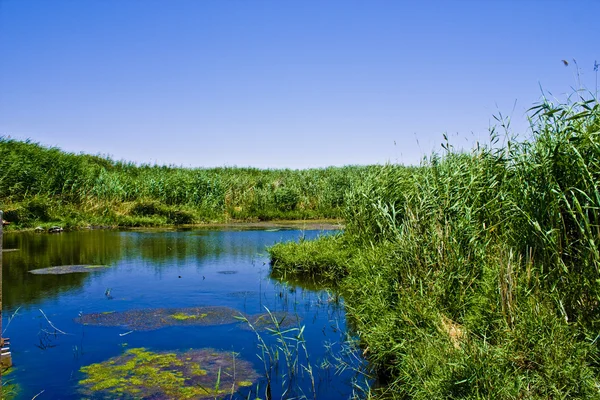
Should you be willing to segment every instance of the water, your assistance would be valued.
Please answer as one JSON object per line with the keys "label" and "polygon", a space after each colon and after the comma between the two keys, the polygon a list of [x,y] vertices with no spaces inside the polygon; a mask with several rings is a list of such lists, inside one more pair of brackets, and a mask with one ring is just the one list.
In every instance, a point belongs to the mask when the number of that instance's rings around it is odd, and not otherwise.
{"label": "water", "polygon": [[[39,398],[52,399],[82,398],[80,380],[84,378],[81,367],[106,361],[134,348],[144,348],[154,352],[179,352],[195,349],[209,348],[230,353],[250,362],[260,377],[235,396],[243,398],[264,398],[268,375],[271,380],[272,398],[291,397],[304,395],[308,398],[337,399],[351,397],[354,374],[351,368],[340,372],[333,366],[321,366],[324,361],[340,356],[347,333],[342,303],[328,292],[308,289],[271,278],[266,247],[280,241],[298,240],[302,236],[308,239],[327,233],[316,231],[281,230],[275,232],[259,231],[184,230],[180,231],[97,231],[67,232],[55,235],[28,233],[4,234],[4,249],[18,249],[3,253],[3,300],[2,325],[5,337],[10,337],[14,368],[3,380],[20,387],[17,398],[28,399],[43,391]],[[306,369],[299,365],[295,379],[291,379],[282,352],[280,365],[269,373],[259,356],[265,356],[256,333],[240,322],[201,326],[169,326],[151,330],[140,330],[127,326],[104,326],[84,325],[77,322],[79,315],[145,309],[155,309],[204,306],[227,306],[244,315],[254,315],[269,310],[280,317],[285,314],[301,321],[285,329],[304,326],[303,334],[314,379],[316,395]],[[108,265],[105,269],[62,275],[34,275],[29,270],[55,265]],[[280,344],[275,335],[263,330],[260,335],[271,352]],[[307,366],[304,350],[298,349],[300,364]],[[292,331],[285,336],[294,337],[299,331]]]}

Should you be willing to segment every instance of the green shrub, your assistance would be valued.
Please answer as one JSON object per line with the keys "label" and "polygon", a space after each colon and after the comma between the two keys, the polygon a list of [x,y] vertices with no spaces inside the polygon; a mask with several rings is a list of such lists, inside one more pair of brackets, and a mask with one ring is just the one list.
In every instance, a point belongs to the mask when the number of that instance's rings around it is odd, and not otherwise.
{"label": "green shrub", "polygon": [[177,225],[192,224],[194,221],[194,215],[188,212],[180,210],[170,211],[167,215],[167,222],[170,224]]}
{"label": "green shrub", "polygon": [[51,220],[50,211],[50,205],[48,199],[38,198],[33,198],[25,203],[24,208],[28,214],[27,217],[28,220],[35,220],[43,222],[47,222]]}
{"label": "green shrub", "polygon": [[158,202],[154,200],[140,200],[135,202],[132,207],[130,213],[137,216],[144,216],[163,215],[165,214],[164,207]]}
{"label": "green shrub", "polygon": [[10,208],[3,211],[4,217],[5,220],[10,222],[13,224],[19,224],[23,222],[24,220],[26,221],[27,219],[23,213],[24,213],[24,211],[22,207],[18,207],[14,208]]}
{"label": "green shrub", "polygon": [[298,204],[299,198],[299,194],[293,189],[285,187],[278,187],[274,192],[274,201],[276,206],[279,211],[292,211],[296,209]]}

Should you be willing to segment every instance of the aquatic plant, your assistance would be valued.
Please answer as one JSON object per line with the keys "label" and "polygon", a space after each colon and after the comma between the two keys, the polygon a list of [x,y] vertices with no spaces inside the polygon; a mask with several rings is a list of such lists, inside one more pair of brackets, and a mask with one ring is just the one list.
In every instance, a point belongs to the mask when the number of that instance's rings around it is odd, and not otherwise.
{"label": "aquatic plant", "polygon": [[[221,306],[206,306],[204,307],[169,308],[142,309],[123,311],[108,311],[84,314],[80,314],[74,321],[85,325],[106,326],[119,326],[134,330],[153,330],[171,326],[203,326],[222,325],[238,323],[240,316],[252,323],[253,329],[261,331],[277,328],[296,326],[302,321],[298,315],[293,315],[286,312],[269,312],[250,315],[246,315],[232,308]],[[239,324],[242,329],[249,329],[248,324]]]}
{"label": "aquatic plant", "polygon": [[346,193],[344,216],[346,230],[339,237],[280,244],[270,249],[273,271],[280,274],[310,273],[314,276],[339,277],[332,286],[344,296],[349,323],[358,335],[364,355],[384,385],[371,391],[376,397],[428,399],[433,398],[599,398],[600,306],[600,254],[597,249],[600,236],[600,106],[596,99],[585,99],[577,92],[577,102],[556,105],[546,100],[530,109],[532,137],[530,141],[517,141],[507,133],[503,140],[498,130],[510,131],[508,120],[498,116],[499,127],[491,129],[489,145],[478,143],[471,152],[458,152],[445,140],[443,155],[433,155],[419,167],[410,169],[393,165],[374,171]]}
{"label": "aquatic plant", "polygon": [[[273,276],[284,280],[298,278],[313,278],[317,275],[321,283],[333,284],[347,274],[347,263],[351,256],[352,248],[346,244],[341,234],[324,236],[318,241],[310,241],[300,240],[301,246],[280,244],[276,244],[268,249],[271,260],[271,272]],[[293,269],[288,267],[293,265]]]}
{"label": "aquatic plant", "polygon": [[14,367],[12,367],[7,369],[0,371],[0,379],[1,383],[0,388],[0,399],[11,400],[17,398],[20,390],[20,386],[16,383],[14,381],[9,375],[14,371]]}
{"label": "aquatic plant", "polygon": [[[272,399],[273,384],[279,381],[282,386],[281,398],[309,398],[298,383],[298,378],[300,374],[306,373],[310,383],[310,396],[317,399],[317,392],[315,384],[315,377],[312,364],[303,334],[305,327],[299,325],[299,317],[288,319],[296,322],[296,326],[284,329],[283,322],[287,320],[288,315],[279,316],[265,307],[266,313],[252,319],[241,316],[237,318],[257,335],[258,347],[261,352],[258,357],[263,363],[265,379],[267,383],[264,390],[265,399]],[[266,330],[277,342],[273,345],[268,345],[261,333],[260,330]],[[257,394],[261,390],[257,387]],[[284,363],[281,362],[283,356]]]}
{"label": "aquatic plant", "polygon": [[152,352],[144,348],[127,349],[124,354],[103,362],[84,366],[79,370],[86,376],[79,381],[83,395],[127,398],[178,399],[193,399],[218,398],[228,395],[232,395],[241,388],[251,386],[258,377],[250,362],[239,359],[235,353],[218,351],[211,349],[190,350],[182,353],[168,352]]}
{"label": "aquatic plant", "polygon": [[[1,332],[2,337],[3,337],[11,323],[13,319],[17,316],[19,311],[21,308],[21,306],[19,306],[8,318],[7,323],[1,328],[3,328]],[[2,339],[2,344],[4,343],[4,339]]]}
{"label": "aquatic plant", "polygon": [[188,314],[180,312],[178,313],[172,314],[171,317],[177,320],[178,320],[201,319],[206,317],[209,315],[207,313],[199,314]]}
{"label": "aquatic plant", "polygon": [[190,325],[203,326],[231,324],[237,322],[236,317],[240,312],[224,306],[207,306],[205,307],[166,308],[130,310],[121,312],[104,312],[83,314],[73,320],[76,322],[87,325],[108,326],[120,326],[135,330],[152,330],[170,326],[186,326]]}
{"label": "aquatic plant", "polygon": [[28,271],[33,274],[44,275],[57,275],[75,273],[87,273],[108,268],[108,266],[102,265],[66,265],[62,266],[58,266],[38,269]]}
{"label": "aquatic plant", "polygon": [[257,331],[261,331],[285,328],[296,327],[300,325],[302,319],[299,315],[286,312],[275,312],[267,311],[266,313],[262,313],[245,316],[245,319],[240,326],[244,329],[251,329]]}

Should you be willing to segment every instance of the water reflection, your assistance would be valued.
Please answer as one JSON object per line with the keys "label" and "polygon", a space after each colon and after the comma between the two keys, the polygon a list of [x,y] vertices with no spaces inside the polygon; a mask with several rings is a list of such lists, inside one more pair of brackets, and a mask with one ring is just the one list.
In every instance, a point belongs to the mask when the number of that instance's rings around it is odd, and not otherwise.
{"label": "water reflection", "polygon": [[[306,375],[298,374],[294,389],[306,393],[316,390],[318,399],[346,398],[353,389],[349,382],[351,371],[337,374],[334,367],[318,368],[330,354],[338,354],[347,337],[343,301],[332,292],[302,281],[287,281],[271,277],[265,247],[281,241],[315,237],[320,232],[280,231],[82,231],[54,235],[29,233],[5,234],[4,247],[20,249],[3,255],[3,323],[20,306],[19,312],[10,325],[8,336],[19,339],[12,342],[13,358],[20,367],[14,372],[15,380],[21,383],[23,390],[21,398],[31,398],[42,390],[47,398],[76,399],[82,396],[78,382],[83,378],[84,367],[120,357],[130,349],[145,348],[154,353],[184,352],[190,349],[209,348],[239,354],[240,359],[248,360],[265,375],[257,382],[263,390],[269,378],[272,384],[273,398],[281,398],[289,381],[284,366],[266,370],[260,359],[259,332],[267,349],[276,352],[283,340],[270,332],[268,312],[282,322],[282,329],[298,329],[301,323],[307,352],[297,353],[301,360],[310,358],[314,371],[314,383]],[[84,273],[60,275],[33,275],[30,270],[62,265],[108,265],[106,269]],[[209,324],[209,307],[231,310],[230,315],[247,316],[257,331],[253,331],[236,320],[226,324]],[[110,322],[111,318],[140,315],[147,319],[146,314],[168,321],[143,331],[137,325]],[[96,316],[103,324],[81,323],[86,315]],[[254,395],[265,395],[253,387]]]}
{"label": "water reflection", "polygon": [[3,247],[10,249],[17,249],[18,251],[4,253],[2,266],[3,272],[2,290],[3,296],[3,310],[11,310],[19,306],[25,306],[33,304],[43,299],[57,296],[61,293],[80,289],[89,277],[85,274],[70,274],[58,276],[40,276],[29,273],[30,270],[54,266],[84,264],[114,264],[121,256],[121,240],[118,232],[108,232],[90,231],[65,233],[57,235],[26,233],[15,234],[5,233]]}
{"label": "water reflection", "polygon": [[34,233],[4,234],[4,248],[17,250],[3,253],[3,308],[8,311],[20,305],[24,306],[34,304],[43,299],[81,288],[90,277],[86,274],[71,274],[59,276],[35,276],[27,271],[36,269],[67,265],[115,265],[124,259],[137,259],[150,262],[152,269],[159,273],[165,266],[179,265],[183,266],[191,262],[197,263],[204,258],[217,259],[224,254],[231,256],[248,256],[256,253],[256,242],[236,240],[235,232],[201,231],[155,231],[83,231],[67,232],[55,235]]}

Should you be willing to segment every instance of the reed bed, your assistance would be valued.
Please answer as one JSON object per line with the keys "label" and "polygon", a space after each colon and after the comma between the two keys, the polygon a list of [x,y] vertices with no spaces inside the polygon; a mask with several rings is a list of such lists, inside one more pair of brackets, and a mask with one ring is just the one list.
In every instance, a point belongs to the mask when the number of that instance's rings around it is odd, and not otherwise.
{"label": "reed bed", "polygon": [[596,99],[558,104],[545,101],[530,109],[531,137],[523,142],[510,137],[508,124],[500,118],[498,127],[491,130],[488,144],[479,144],[470,152],[455,151],[449,143],[444,143],[444,153],[431,156],[418,169],[392,165],[375,170],[346,192],[343,216],[347,230],[340,236],[309,242],[278,244],[270,249],[273,268],[281,273],[309,273],[315,278],[335,276],[338,289],[345,298],[349,320],[360,340],[363,353],[382,384],[369,395],[378,398],[534,398],[600,398],[599,351],[600,301],[600,107]]}
{"label": "reed bed", "polygon": [[192,169],[131,164],[96,156],[71,154],[29,142],[0,138],[0,205],[13,228],[60,222],[67,226],[96,225],[140,226],[257,219],[343,217],[346,229],[342,234],[296,243],[278,244],[270,249],[273,270],[278,276],[307,275],[332,287],[344,296],[349,323],[360,342],[362,352],[379,381],[367,396],[377,398],[532,398],[600,398],[600,250],[600,107],[596,98],[559,104],[544,101],[530,109],[531,137],[524,141],[510,137],[510,126],[501,118],[486,142],[478,144],[471,152],[457,151],[446,141],[443,154],[434,154],[416,168],[395,165],[317,169],[300,171],[241,168]]}
{"label": "reed bed", "polygon": [[173,166],[151,166],[113,160],[107,157],[67,153],[55,148],[48,148],[29,141],[22,142],[0,136],[0,206],[5,212],[5,218],[12,223],[9,229],[14,229],[59,224],[69,227],[92,225],[109,226],[154,226],[191,224],[209,222],[227,222],[233,220],[252,221],[282,219],[303,219],[340,218],[345,202],[345,193],[374,167],[353,166],[303,170],[262,170],[250,168],[184,168]]}

